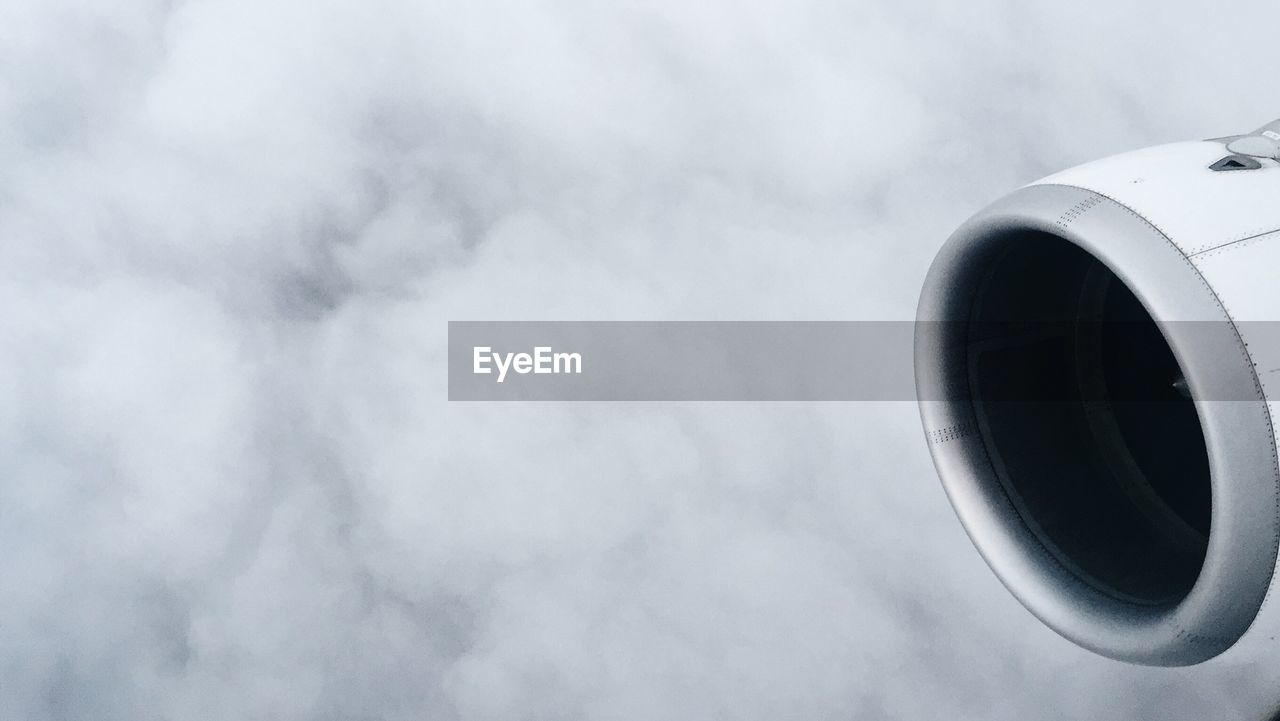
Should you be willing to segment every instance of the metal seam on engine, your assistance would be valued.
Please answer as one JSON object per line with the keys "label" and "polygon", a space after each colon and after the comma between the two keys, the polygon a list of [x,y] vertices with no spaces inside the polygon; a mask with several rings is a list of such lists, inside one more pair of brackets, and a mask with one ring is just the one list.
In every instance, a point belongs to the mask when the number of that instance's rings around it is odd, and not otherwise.
{"label": "metal seam on engine", "polygon": [[975,430],[974,423],[966,421],[936,430],[930,432],[929,436],[932,443],[937,444],[945,443],[967,437],[973,434]]}
{"label": "metal seam on engine", "polygon": [[1228,245],[1260,236],[1267,235],[1271,233],[1280,232],[1280,229],[1273,224],[1269,224],[1264,226],[1258,226],[1237,235],[1229,240],[1204,243],[1190,248],[1185,251],[1188,256],[1193,256]]}
{"label": "metal seam on engine", "polygon": [[1203,250],[1199,250],[1186,254],[1190,258],[1194,258],[1198,259],[1211,257],[1222,252],[1250,246],[1259,241],[1264,240],[1272,236],[1280,235],[1280,229],[1274,229],[1268,231],[1259,233],[1215,246]]}

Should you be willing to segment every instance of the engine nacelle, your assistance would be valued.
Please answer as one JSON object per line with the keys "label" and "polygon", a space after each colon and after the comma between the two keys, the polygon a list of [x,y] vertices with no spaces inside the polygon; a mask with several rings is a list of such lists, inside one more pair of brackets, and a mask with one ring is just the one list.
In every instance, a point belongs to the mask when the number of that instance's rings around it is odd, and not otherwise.
{"label": "engine nacelle", "polygon": [[1280,329],[1280,273],[1280,127],[1280,120],[1248,136],[1156,147],[1101,160],[1041,180],[994,203],[963,224],[943,246],[929,273],[917,311],[916,376],[924,428],[943,485],[971,539],[1003,583],[1033,614],[1066,638],[1105,656],[1142,664],[1189,666],[1225,653],[1253,654],[1268,646],[1280,657],[1280,612],[1269,595],[1280,549],[1280,468],[1271,400],[1280,400]]}

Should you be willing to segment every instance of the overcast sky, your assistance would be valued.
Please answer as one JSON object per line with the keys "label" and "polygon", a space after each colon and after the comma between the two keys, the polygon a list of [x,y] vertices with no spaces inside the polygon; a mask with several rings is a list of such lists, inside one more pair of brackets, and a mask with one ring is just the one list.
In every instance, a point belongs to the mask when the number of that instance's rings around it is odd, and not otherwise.
{"label": "overcast sky", "polygon": [[0,718],[45,719],[806,720],[1244,719],[1280,682],[1238,669],[1147,670],[1096,658],[1046,631],[1003,590],[965,538],[934,477],[913,404],[447,404],[447,319],[910,319],[927,263],[953,226],[999,194],[1061,168],[1132,147],[1248,131],[1280,115],[1273,42],[1280,6],[996,1],[462,2],[271,0],[118,2],[10,0],[0,5]]}

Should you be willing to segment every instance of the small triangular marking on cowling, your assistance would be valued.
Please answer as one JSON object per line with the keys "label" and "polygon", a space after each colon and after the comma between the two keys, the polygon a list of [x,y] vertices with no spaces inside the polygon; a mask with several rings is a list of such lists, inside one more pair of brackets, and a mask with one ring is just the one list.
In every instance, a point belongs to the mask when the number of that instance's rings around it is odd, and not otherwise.
{"label": "small triangular marking on cowling", "polygon": [[1261,164],[1255,159],[1247,156],[1233,155],[1222,158],[1209,167],[1212,171],[1217,171],[1255,170],[1260,168]]}

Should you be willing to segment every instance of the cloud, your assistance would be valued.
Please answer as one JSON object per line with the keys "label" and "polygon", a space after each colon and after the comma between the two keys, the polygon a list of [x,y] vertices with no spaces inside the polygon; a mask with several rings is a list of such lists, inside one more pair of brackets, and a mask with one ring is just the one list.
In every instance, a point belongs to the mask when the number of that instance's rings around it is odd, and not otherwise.
{"label": "cloud", "polygon": [[[1209,28],[1199,8],[1132,9],[1012,3],[414,3],[407,0],[99,3],[13,1],[0,9],[0,389],[0,540],[6,572],[0,576],[0,714],[10,718],[815,719],[1236,718],[1274,691],[1274,679],[1217,669],[1145,670],[1098,659],[1051,635],[1002,590],[965,539],[938,488],[910,404],[449,405],[445,400],[446,319],[909,319],[930,256],[956,222],[1004,191],[1064,166],[1135,146],[1249,130],[1278,114],[1266,86],[1267,48]],[[1277,9],[1259,2],[1237,10],[1255,26],[1275,25]]]}

